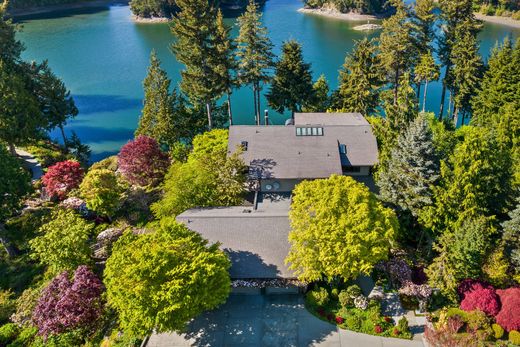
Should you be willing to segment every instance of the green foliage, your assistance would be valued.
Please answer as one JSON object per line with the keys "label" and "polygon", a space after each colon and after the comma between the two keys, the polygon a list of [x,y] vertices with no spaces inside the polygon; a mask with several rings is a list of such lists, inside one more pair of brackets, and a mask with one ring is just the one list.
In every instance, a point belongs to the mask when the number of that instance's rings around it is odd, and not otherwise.
{"label": "green foliage", "polygon": [[321,287],[317,287],[306,294],[306,303],[312,307],[317,307],[324,306],[328,303],[330,299],[329,294],[326,288]]}
{"label": "green foliage", "polygon": [[275,74],[272,80],[270,89],[267,95],[266,95],[269,105],[277,111],[282,113],[287,109],[293,112],[300,112],[303,105],[310,102],[314,97],[313,93],[314,91],[312,83],[311,66],[303,61],[303,57],[301,45],[296,40],[291,40],[283,43],[281,59],[276,64]]}
{"label": "green foliage", "polygon": [[398,322],[397,327],[400,332],[409,332],[409,323],[406,317],[407,316],[403,316]]}
{"label": "green foliage", "polygon": [[118,168],[118,160],[117,155],[113,155],[113,156],[108,157],[98,162],[93,163],[91,167],[88,169],[91,171],[102,169],[110,170],[111,171],[116,172]]}
{"label": "green foliage", "polygon": [[22,347],[31,346],[34,339],[38,331],[36,327],[27,327],[20,331],[20,332],[16,338],[9,346],[10,347]]}
{"label": "green foliage", "polygon": [[193,149],[185,163],[174,163],[170,168],[165,178],[164,185],[164,195],[162,200],[152,205],[152,210],[157,218],[175,216],[190,208],[196,207],[229,206],[240,204],[243,200],[245,177],[245,167],[238,151],[227,157],[227,130],[216,129],[195,137],[193,141]]}
{"label": "green foliage", "polygon": [[411,212],[414,216],[418,216],[421,210],[432,203],[432,187],[436,182],[439,176],[439,164],[433,141],[433,135],[428,124],[428,120],[424,114],[420,114],[398,138],[397,145],[392,151],[388,163],[379,174],[377,182],[380,189],[380,194],[383,200],[392,204],[402,210]]}
{"label": "green foliage", "polygon": [[22,198],[29,193],[31,188],[30,183],[30,178],[26,171],[21,166],[21,162],[16,158],[7,152],[6,148],[0,141],[0,176],[2,179],[0,182],[0,225],[8,217],[12,214],[14,210],[20,206]]}
{"label": "green foliage", "polygon": [[19,328],[16,324],[12,323],[7,323],[7,324],[0,326],[0,345],[5,346],[6,346],[15,339],[19,332]]}
{"label": "green foliage", "polygon": [[494,338],[497,339],[501,339],[504,335],[504,329],[499,325],[495,323],[492,324],[492,329],[494,333]]}
{"label": "green foliage", "polygon": [[398,133],[403,132],[418,114],[418,106],[416,93],[410,82],[410,73],[406,72],[399,77],[399,87],[393,95],[389,89],[382,93],[382,100],[383,98],[385,116],[390,127],[394,132]]}
{"label": "green foliage", "polygon": [[361,41],[357,41],[352,52],[347,55],[343,66],[339,73],[339,88],[333,95],[333,107],[346,112],[359,112],[365,115],[373,114],[379,104],[380,88],[383,83],[382,79],[379,56],[375,53],[375,47],[374,42],[365,38]]}
{"label": "green foliage", "polygon": [[50,141],[46,140],[40,140],[25,147],[25,149],[35,157],[41,165],[45,168],[49,167],[59,162],[69,159],[61,147],[54,143]]}
{"label": "green foliage", "polygon": [[130,8],[133,14],[139,17],[145,18],[156,17],[171,17],[176,10],[176,4],[175,0],[131,0],[129,4],[130,4]]}
{"label": "green foliage", "polygon": [[[427,95],[428,87],[429,82],[438,80],[440,76],[440,66],[436,64],[433,56],[430,50],[428,50],[427,53],[422,54],[418,63],[414,70],[415,78],[414,77],[415,82],[420,84],[425,83],[424,89],[423,102],[423,106],[422,111],[425,112],[426,106]],[[428,0],[426,1],[432,1]]]}
{"label": "green foliage", "polygon": [[[289,237],[291,248],[286,260],[299,279],[309,281],[337,278],[348,280],[354,278],[363,273],[369,273],[377,262],[387,258],[389,248],[398,230],[398,223],[394,212],[382,205],[366,186],[357,182],[352,177],[332,175],[329,179],[320,179],[312,181],[304,181],[296,186],[293,192],[293,199],[290,212],[291,230]],[[336,247],[339,243],[343,247]]]}
{"label": "green foliage", "polygon": [[520,277],[520,203],[517,203],[516,208],[509,213],[509,219],[501,224],[503,231],[502,238],[505,244],[505,249],[510,260],[511,264],[516,276]]}
{"label": "green foliage", "polygon": [[204,311],[212,309],[225,301],[230,291],[230,280],[228,272],[230,262],[224,252],[218,249],[218,244],[209,245],[200,235],[170,219],[161,221],[153,231],[138,235],[128,232],[119,239],[114,246],[112,254],[107,262],[104,277],[109,305],[117,310],[122,327],[127,331],[140,335],[148,334],[153,330],[160,332],[182,330],[190,320]]}
{"label": "green foliage", "polygon": [[512,344],[516,345],[520,345],[520,332],[513,330],[509,332],[508,339]]}
{"label": "green foliage", "polygon": [[487,257],[483,265],[483,276],[485,280],[494,286],[499,288],[504,287],[510,282],[510,276],[508,272],[509,264],[507,259],[504,254],[504,247],[500,245],[493,249]]}
{"label": "green foliage", "polygon": [[98,169],[94,170],[90,170],[85,176],[80,186],[81,196],[84,198],[88,208],[99,214],[108,216],[109,217],[113,216],[118,209],[119,208],[123,191],[123,187],[119,183],[115,173],[107,169]]}
{"label": "green foliage", "polygon": [[323,73],[313,85],[313,96],[311,100],[304,104],[302,108],[302,112],[325,112],[330,108],[331,104],[331,98],[329,95],[329,86],[324,74]]}
{"label": "green foliage", "polygon": [[40,296],[42,289],[46,286],[47,282],[42,282],[37,286],[28,288],[23,291],[21,295],[17,298],[16,303],[16,312],[11,316],[11,320],[19,326],[26,328],[28,327],[32,327],[32,314]]}
{"label": "green foliage", "polygon": [[13,293],[9,290],[0,290],[0,323],[4,323],[9,320],[9,318],[14,312],[16,308],[15,301],[13,298]]}
{"label": "green foliage", "polygon": [[354,306],[354,299],[361,295],[362,295],[361,288],[357,285],[350,285],[346,290],[342,290],[339,295],[339,302],[342,307],[350,307]]}
{"label": "green foliage", "polygon": [[64,270],[74,270],[80,265],[86,265],[91,263],[91,250],[89,246],[89,237],[93,234],[94,225],[81,218],[74,210],[56,209],[52,216],[52,220],[40,228],[41,235],[37,237],[29,242],[32,251],[31,257],[37,259],[43,264],[47,265],[52,273],[56,274]]}
{"label": "green foliage", "polygon": [[366,14],[373,14],[378,13],[382,11],[385,3],[385,1],[379,0],[305,0],[305,6],[312,8],[321,8],[327,5],[333,5],[336,9],[342,13],[347,13],[352,11],[357,13]]}
{"label": "green foliage", "polygon": [[414,17],[417,27],[416,29],[417,33],[417,39],[420,53],[423,55],[427,53],[431,48],[431,44],[435,37],[434,27],[435,21],[437,17],[434,11],[436,6],[436,0],[416,0],[414,8]]}

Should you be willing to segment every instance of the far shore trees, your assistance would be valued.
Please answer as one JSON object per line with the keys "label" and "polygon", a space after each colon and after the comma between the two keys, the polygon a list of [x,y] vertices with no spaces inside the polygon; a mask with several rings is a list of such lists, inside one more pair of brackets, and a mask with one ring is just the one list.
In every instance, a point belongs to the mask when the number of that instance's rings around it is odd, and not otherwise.
{"label": "far shore trees", "polygon": [[286,261],[299,279],[304,281],[335,280],[341,279],[345,281],[353,279],[362,274],[369,274],[376,263],[387,258],[391,246],[398,232],[399,225],[394,211],[383,206],[364,184],[356,182],[352,177],[332,175],[329,179],[320,179],[312,181],[304,181],[295,187],[290,211],[291,231],[289,235],[290,251]]}
{"label": "far shore trees", "polygon": [[260,100],[261,83],[269,81],[269,72],[274,65],[273,61],[272,44],[267,35],[267,29],[261,24],[261,14],[258,10],[258,6],[254,0],[251,0],[244,14],[238,18],[239,34],[236,40],[237,46],[237,55],[239,60],[238,67],[239,80],[242,85],[251,85],[253,89],[254,102],[255,124],[260,125]]}
{"label": "far shore trees", "polygon": [[218,248],[218,244],[210,244],[197,233],[190,230],[185,226],[176,222],[171,218],[165,218],[150,231],[139,235],[128,232],[117,241],[107,262],[104,277],[109,305],[117,311],[120,323],[125,332],[143,336],[154,332],[182,331],[189,321],[205,311],[213,309],[225,302],[230,292],[231,285],[228,271],[230,262],[226,254]]}

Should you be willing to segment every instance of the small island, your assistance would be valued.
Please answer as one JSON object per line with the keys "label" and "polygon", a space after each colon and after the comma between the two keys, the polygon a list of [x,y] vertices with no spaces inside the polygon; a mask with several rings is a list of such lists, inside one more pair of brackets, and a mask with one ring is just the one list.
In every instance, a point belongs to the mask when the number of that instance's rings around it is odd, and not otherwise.
{"label": "small island", "polygon": [[[384,6],[385,1],[379,0],[364,0],[354,3],[350,3],[337,0],[307,0],[304,7],[299,12],[324,16],[326,17],[350,21],[367,21],[379,19],[387,16]],[[367,30],[368,27],[364,27],[356,30]],[[369,30],[374,29],[371,25]]]}

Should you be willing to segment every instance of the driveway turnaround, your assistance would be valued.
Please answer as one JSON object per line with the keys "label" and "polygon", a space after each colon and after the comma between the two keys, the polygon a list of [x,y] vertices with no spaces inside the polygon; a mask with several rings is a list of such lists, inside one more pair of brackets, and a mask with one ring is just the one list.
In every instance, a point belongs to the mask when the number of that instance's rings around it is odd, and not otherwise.
{"label": "driveway turnaround", "polygon": [[418,340],[411,341],[367,335],[339,329],[332,325],[313,316],[304,308],[303,297],[299,295],[241,295],[235,294],[230,296],[227,302],[218,309],[204,314],[190,323],[186,333],[182,334],[169,333],[152,335],[145,346],[150,347],[175,347],[198,346],[232,347],[239,346],[258,347],[256,346],[275,347],[310,346],[339,347],[423,347],[422,341]]}

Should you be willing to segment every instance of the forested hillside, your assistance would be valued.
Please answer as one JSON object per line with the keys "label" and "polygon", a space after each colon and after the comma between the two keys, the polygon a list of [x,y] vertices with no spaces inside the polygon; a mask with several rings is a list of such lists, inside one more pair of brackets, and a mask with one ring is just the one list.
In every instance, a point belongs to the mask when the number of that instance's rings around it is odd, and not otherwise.
{"label": "forested hillside", "polygon": [[[79,2],[78,0],[12,0],[10,1],[9,2],[9,8],[12,9],[23,9],[33,7],[39,7],[53,5],[65,4]],[[83,1],[90,1],[88,0],[80,0]]]}
{"label": "forested hillside", "polygon": [[386,0],[305,0],[305,6],[310,8],[314,8],[333,7],[339,11],[343,13],[351,12],[355,12],[363,14],[370,14],[379,13],[383,10]]}

